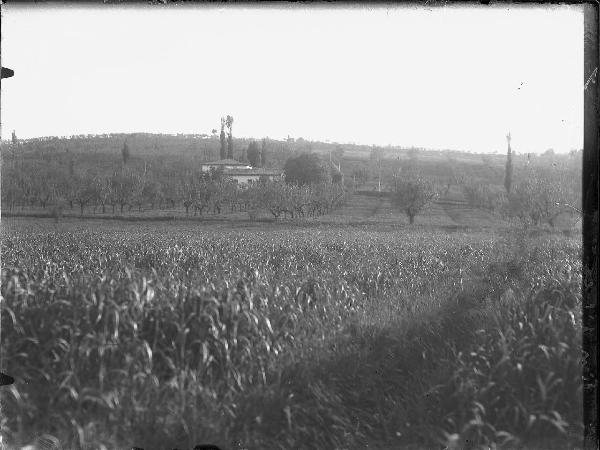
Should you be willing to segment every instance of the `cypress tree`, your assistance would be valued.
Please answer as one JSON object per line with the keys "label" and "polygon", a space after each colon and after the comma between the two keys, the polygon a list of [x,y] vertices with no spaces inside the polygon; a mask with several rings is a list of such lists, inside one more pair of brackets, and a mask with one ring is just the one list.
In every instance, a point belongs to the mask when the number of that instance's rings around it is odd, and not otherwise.
{"label": "cypress tree", "polygon": [[228,142],[228,151],[227,156],[229,159],[233,159],[234,155],[233,147],[232,126],[234,121],[233,116],[228,115],[226,120],[226,124],[228,129],[227,144]]}
{"label": "cypress tree", "polygon": [[130,151],[126,141],[122,149],[122,153],[123,163],[126,164],[130,157]]}
{"label": "cypress tree", "polygon": [[267,156],[267,138],[262,138],[262,143],[260,155],[260,167],[264,167],[266,166]]}
{"label": "cypress tree", "polygon": [[512,182],[513,169],[512,162],[512,155],[510,143],[511,137],[510,133],[506,136],[507,138],[508,146],[506,166],[505,170],[505,174],[504,185],[507,193],[510,193]]}
{"label": "cypress tree", "polygon": [[227,157],[226,152],[226,140],[224,128],[225,128],[225,120],[222,116],[221,121],[220,144],[220,159],[224,159]]}

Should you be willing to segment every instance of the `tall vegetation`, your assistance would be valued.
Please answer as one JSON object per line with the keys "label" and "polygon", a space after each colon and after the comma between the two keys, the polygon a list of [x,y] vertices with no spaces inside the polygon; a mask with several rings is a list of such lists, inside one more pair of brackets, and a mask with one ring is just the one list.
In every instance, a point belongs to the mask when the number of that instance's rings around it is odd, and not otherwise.
{"label": "tall vegetation", "polygon": [[225,118],[222,117],[221,120],[220,142],[220,159],[226,159],[227,157],[226,139],[225,128],[225,122],[226,124]]}
{"label": "tall vegetation", "polygon": [[227,156],[230,160],[234,158],[234,147],[232,131],[233,122],[234,122],[233,116],[227,115],[226,121],[226,125],[228,130],[227,139]]}
{"label": "tall vegetation", "polygon": [[504,185],[506,192],[510,194],[511,190],[513,173],[512,156],[511,145],[510,147],[511,136],[509,132],[507,136],[506,135],[508,145],[507,156],[505,171]]}
{"label": "tall vegetation", "polygon": [[545,222],[553,228],[559,215],[566,212],[571,214],[578,209],[581,200],[581,196],[577,189],[569,189],[569,180],[561,179],[561,173],[557,170],[547,170],[529,171],[529,175],[517,183],[508,198],[506,209],[509,216],[517,218],[524,223],[538,226]]}
{"label": "tall vegetation", "polygon": [[186,226],[149,229],[108,225],[100,232],[70,225],[53,234],[37,225],[2,227],[2,366],[20,380],[3,392],[2,436],[9,448],[22,447],[37,435],[50,434],[66,448],[189,448],[209,440],[223,448],[465,448],[552,448],[581,448],[582,392],[580,243],[574,239],[537,238],[533,241],[476,234],[453,235],[415,230],[382,233],[353,230],[209,230]]}
{"label": "tall vegetation", "polygon": [[372,176],[377,179],[378,185],[378,191],[381,192],[382,161],[383,159],[382,151],[379,147],[373,146],[370,153],[369,158],[369,164]]}
{"label": "tall vegetation", "polygon": [[261,141],[261,142],[260,163],[261,167],[266,167],[268,159],[268,139],[264,137]]}
{"label": "tall vegetation", "polygon": [[86,209],[105,213],[108,206],[112,207],[112,213],[130,211],[135,207],[139,213],[149,208],[175,208],[182,204],[186,214],[201,215],[208,212],[219,215],[225,211],[263,211],[271,213],[275,217],[301,217],[325,214],[341,204],[345,195],[342,185],[323,181],[317,185],[301,187],[293,184],[265,180],[251,185],[238,184],[220,171],[203,172],[183,169],[175,171],[159,166],[152,166],[142,170],[132,166],[122,166],[105,175],[92,170],[80,171],[72,166],[34,164],[25,166],[23,170],[7,171],[2,178],[2,205],[11,213],[17,206],[40,207],[44,209],[66,203],[72,210],[76,204],[82,217]]}
{"label": "tall vegetation", "polygon": [[254,183],[241,193],[243,200],[248,207],[249,213],[254,214],[258,211],[265,210],[277,218],[283,215],[292,217],[313,217],[328,213],[342,205],[345,199],[345,191],[340,184],[323,182],[319,184],[300,185],[269,181]]}
{"label": "tall vegetation", "polygon": [[495,189],[483,180],[478,178],[470,178],[466,177],[460,181],[463,193],[467,201],[471,206],[489,211],[494,213],[501,212],[505,206],[507,197],[505,192]]}
{"label": "tall vegetation", "polygon": [[292,183],[300,185],[316,184],[330,180],[330,172],[329,168],[320,158],[316,153],[305,153],[295,157],[289,158],[284,166],[285,178],[288,183]]}
{"label": "tall vegetation", "polygon": [[18,141],[15,130],[12,131],[10,150],[11,152],[12,166],[14,170],[16,168],[17,160],[17,153],[19,145],[18,146]]}
{"label": "tall vegetation", "polygon": [[246,156],[248,160],[253,167],[261,167],[261,152],[257,142],[253,140],[249,144],[246,152]]}
{"label": "tall vegetation", "polygon": [[130,150],[128,145],[127,142],[124,142],[121,152],[123,163],[125,166],[130,158]]}

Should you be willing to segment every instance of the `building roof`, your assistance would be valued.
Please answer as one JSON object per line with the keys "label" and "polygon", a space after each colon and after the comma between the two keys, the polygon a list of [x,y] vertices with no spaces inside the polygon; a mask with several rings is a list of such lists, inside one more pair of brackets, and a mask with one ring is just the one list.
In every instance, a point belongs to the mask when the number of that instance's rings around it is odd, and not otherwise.
{"label": "building roof", "polygon": [[225,159],[221,160],[210,162],[203,163],[203,165],[218,165],[239,166],[247,166],[247,164],[231,159]]}
{"label": "building roof", "polygon": [[224,171],[224,175],[237,176],[281,176],[283,173],[283,171],[278,169],[252,168],[254,169],[239,169],[229,169]]}

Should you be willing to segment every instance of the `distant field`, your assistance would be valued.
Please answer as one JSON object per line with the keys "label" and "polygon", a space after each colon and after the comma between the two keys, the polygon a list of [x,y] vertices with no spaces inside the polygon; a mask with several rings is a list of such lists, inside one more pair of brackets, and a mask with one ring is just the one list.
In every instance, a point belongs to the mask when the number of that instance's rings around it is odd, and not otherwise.
{"label": "distant field", "polygon": [[[191,210],[188,215],[183,208],[145,209],[141,212],[134,208],[126,208],[122,214],[118,207],[114,214],[109,206],[103,214],[99,208],[95,212],[89,207],[85,209],[83,219],[90,220],[111,219],[124,221],[181,220],[192,223],[233,222],[243,227],[263,226],[268,222],[295,223],[300,226],[322,224],[374,224],[394,226],[408,226],[408,221],[405,215],[392,206],[389,198],[379,199],[359,194],[348,196],[347,202],[340,208],[326,215],[314,218],[305,218],[287,219],[283,216],[277,220],[267,212],[258,213],[258,221],[253,224],[247,212],[232,211],[225,207],[221,214],[206,212],[201,215],[195,215]],[[453,186],[448,195],[439,199],[430,207],[416,218],[415,225],[419,226],[479,228],[507,228],[511,224],[497,214],[469,206],[457,186]],[[13,212],[3,211],[3,217],[49,217],[51,208],[16,208]],[[564,214],[556,221],[556,229],[580,229],[582,223],[572,215]],[[79,208],[73,209],[66,209],[63,214],[65,218],[81,218]],[[377,188],[374,183],[361,187],[363,190]]]}

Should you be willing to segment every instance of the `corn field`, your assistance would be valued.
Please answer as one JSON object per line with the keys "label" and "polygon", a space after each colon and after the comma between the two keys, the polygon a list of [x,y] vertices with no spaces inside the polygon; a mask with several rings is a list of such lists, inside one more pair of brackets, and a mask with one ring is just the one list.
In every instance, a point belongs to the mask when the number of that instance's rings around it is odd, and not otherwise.
{"label": "corn field", "polygon": [[553,232],[532,236],[488,232],[454,233],[411,229],[380,231],[348,227],[283,228],[244,230],[194,227],[186,224],[126,226],[106,223],[94,231],[72,221],[54,229],[48,224],[14,220],[2,227],[2,371],[16,377],[16,383],[3,391],[1,429],[5,444],[18,449],[42,434],[54,436],[64,449],[185,448],[208,442],[227,448],[374,448],[378,446],[424,448],[443,445],[459,448],[514,448],[547,439],[566,445],[578,445],[582,429],[580,241]]}

